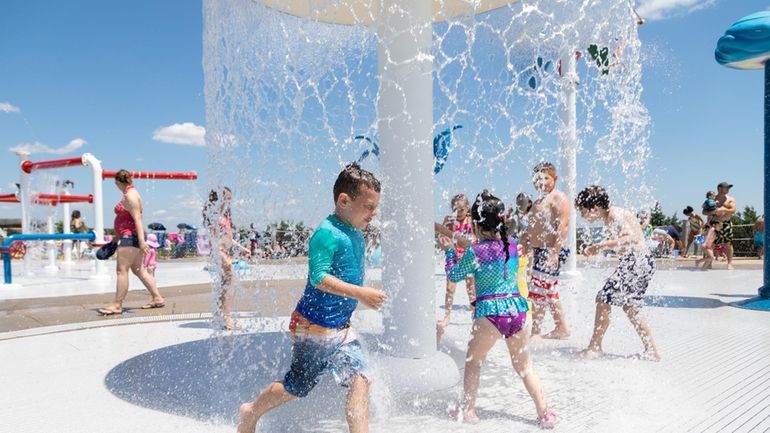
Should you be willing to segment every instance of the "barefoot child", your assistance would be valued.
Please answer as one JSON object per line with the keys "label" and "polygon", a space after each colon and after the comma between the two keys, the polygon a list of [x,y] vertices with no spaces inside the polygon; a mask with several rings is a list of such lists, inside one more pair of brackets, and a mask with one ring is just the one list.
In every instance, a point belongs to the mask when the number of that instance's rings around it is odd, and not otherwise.
{"label": "barefoot child", "polygon": [[533,304],[533,316],[532,331],[533,339],[540,339],[541,325],[545,315],[546,306],[551,310],[556,327],[543,338],[563,339],[569,337],[570,330],[566,322],[558,290],[558,278],[561,266],[566,260],[569,251],[564,248],[568,231],[570,215],[570,202],[566,195],[554,187],[558,178],[554,164],[543,162],[534,167],[533,183],[540,196],[535,200],[528,214],[528,225],[523,241],[526,252],[532,251],[533,255],[529,294],[529,298]]}
{"label": "barefoot child", "polygon": [[386,298],[381,290],[362,286],[364,275],[364,240],[362,231],[376,215],[380,194],[380,184],[373,174],[360,168],[357,163],[350,163],[339,175],[333,187],[335,212],[322,221],[309,241],[309,275],[304,293],[291,317],[289,328],[294,339],[291,366],[284,379],[268,385],[254,401],[242,404],[239,411],[238,433],[254,433],[258,420],[268,411],[298,397],[304,397],[314,388],[323,372],[332,368],[339,383],[349,388],[346,413],[350,431],[356,433],[368,432],[368,400],[369,376],[362,347],[350,325],[350,318],[359,301],[370,308],[379,309]]}
{"label": "barefoot child", "polygon": [[[505,207],[503,202],[485,190],[476,199],[471,210],[474,231],[479,242],[469,247],[461,259],[449,270],[448,279],[458,282],[471,273],[475,276],[477,297],[471,339],[469,343],[464,372],[464,391],[461,407],[451,414],[469,423],[478,422],[475,406],[479,383],[481,365],[490,350],[502,336],[508,348],[514,369],[521,378],[535,405],[538,425],[542,428],[552,428],[556,421],[556,415],[548,410],[538,376],[534,370],[529,352],[529,324],[526,320],[528,308],[526,299],[520,295],[517,286],[518,253],[516,243],[508,237],[505,222]],[[446,237],[440,237],[441,246],[445,249],[447,257],[452,258],[456,254],[452,240]]]}
{"label": "barefoot child", "polygon": [[[475,242],[475,237],[472,229],[470,211],[470,206],[467,198],[462,192],[453,197],[451,201],[452,215],[445,217],[444,221],[444,225],[451,233],[451,237],[455,239],[462,238],[468,241],[460,244],[456,244],[455,249],[456,254],[451,258],[447,257],[445,263],[445,271],[449,271],[461,258],[467,246]],[[456,288],[456,282],[447,279],[446,283],[445,304],[445,315],[443,319],[437,323],[437,342],[440,342],[442,336],[447,325],[449,324],[453,302],[454,295]],[[468,275],[465,279],[465,284],[469,302],[473,303],[475,297],[474,280],[472,275]]]}
{"label": "barefoot child", "polygon": [[597,293],[594,330],[587,349],[580,353],[586,358],[594,358],[601,355],[603,338],[609,326],[612,305],[622,307],[628,318],[642,341],[644,348],[643,358],[659,361],[660,355],[653,339],[650,327],[645,319],[638,314],[644,303],[644,296],[655,269],[655,262],[652,254],[646,246],[644,235],[634,214],[626,209],[610,206],[609,198],[604,188],[597,186],[589,186],[578,194],[575,204],[582,217],[591,222],[601,221],[607,229],[608,239],[585,247],[584,254],[593,255],[607,249],[613,249],[620,254],[619,264],[615,271],[606,281],[603,288]]}

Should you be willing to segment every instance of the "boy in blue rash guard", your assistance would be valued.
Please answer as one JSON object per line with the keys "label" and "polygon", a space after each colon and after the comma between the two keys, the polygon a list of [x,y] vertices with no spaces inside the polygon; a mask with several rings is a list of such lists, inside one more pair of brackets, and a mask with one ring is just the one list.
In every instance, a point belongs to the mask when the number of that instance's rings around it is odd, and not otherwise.
{"label": "boy in blue rash guard", "polygon": [[291,317],[289,328],[293,339],[291,368],[282,381],[269,384],[254,401],[242,404],[239,410],[238,433],[254,433],[259,419],[268,411],[298,397],[304,397],[310,392],[327,369],[331,371],[338,383],[349,388],[347,399],[347,419],[351,433],[364,433],[368,431],[368,398],[369,380],[363,350],[350,326],[350,318],[359,301],[377,311],[385,301],[385,294],[380,290],[362,286],[364,275],[364,243],[362,231],[376,215],[380,192],[380,184],[373,174],[363,169],[356,163],[350,163],[339,175],[334,185],[335,212],[320,223],[309,242],[309,267],[308,280],[304,293]]}
{"label": "boy in blue rash guard", "polygon": [[[508,237],[505,221],[505,206],[501,200],[484,190],[477,198],[471,209],[472,224],[478,243],[467,248],[462,258],[447,271],[447,278],[451,281],[460,281],[469,274],[475,276],[476,294],[472,337],[468,345],[464,374],[464,389],[461,407],[453,411],[451,415],[469,424],[480,421],[475,411],[475,403],[478,392],[481,366],[487,354],[502,336],[507,346],[514,369],[521,378],[535,405],[538,427],[546,429],[554,428],[557,416],[547,408],[539,378],[532,365],[529,348],[531,325],[527,319],[528,303],[518,290],[518,254],[516,242]],[[442,236],[439,241],[448,258],[453,259],[455,252],[452,239]]]}

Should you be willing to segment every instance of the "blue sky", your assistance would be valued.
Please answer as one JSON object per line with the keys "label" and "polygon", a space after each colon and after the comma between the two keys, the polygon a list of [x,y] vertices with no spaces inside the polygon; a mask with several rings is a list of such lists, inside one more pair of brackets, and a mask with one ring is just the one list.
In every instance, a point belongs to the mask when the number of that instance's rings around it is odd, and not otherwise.
{"label": "blue sky", "polygon": [[[198,182],[143,181],[138,185],[147,204],[145,218],[172,226],[181,221],[197,220],[200,208],[196,200],[205,195],[206,150],[202,145],[202,129],[205,125],[202,61],[202,9],[200,1],[166,0],[161,2],[145,0],[119,3],[94,1],[44,2],[37,0],[7,0],[0,4],[0,156],[0,193],[13,192],[18,178],[18,159],[9,149],[23,147],[35,150],[31,160],[62,158],[92,152],[110,169],[126,168],[140,170],[196,171],[202,176]],[[717,40],[735,19],[768,7],[767,3],[754,0],[643,0],[636,7],[649,21],[638,30],[646,51],[643,98],[653,120],[651,143],[653,157],[648,167],[648,182],[668,215],[689,204],[697,207],[706,191],[724,179],[736,185],[733,192],[741,208],[746,205],[762,207],[762,73],[758,71],[736,71],[717,65],[712,54]],[[90,193],[90,178],[85,170],[70,168],[57,173],[76,182],[75,193]],[[109,226],[112,205],[120,195],[110,182],[105,182],[105,217]],[[0,204],[0,217],[18,217],[18,206]],[[82,207],[88,221],[94,221],[87,206]]]}

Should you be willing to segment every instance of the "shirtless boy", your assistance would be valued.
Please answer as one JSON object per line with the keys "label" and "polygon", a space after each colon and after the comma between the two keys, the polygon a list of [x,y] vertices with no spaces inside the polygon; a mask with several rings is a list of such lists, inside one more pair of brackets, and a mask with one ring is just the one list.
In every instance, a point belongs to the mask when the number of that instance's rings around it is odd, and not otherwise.
{"label": "shirtless boy", "polygon": [[555,329],[544,335],[543,338],[563,339],[569,337],[570,330],[566,323],[558,289],[558,280],[561,266],[566,260],[569,250],[565,249],[570,217],[570,202],[567,195],[555,188],[558,177],[555,166],[549,162],[542,162],[533,169],[533,184],[539,194],[527,216],[527,229],[523,237],[523,243],[527,252],[532,251],[532,271],[529,290],[529,298],[533,304],[533,318],[532,335],[534,340],[540,338],[542,322],[545,316],[546,306],[551,310],[555,324]]}

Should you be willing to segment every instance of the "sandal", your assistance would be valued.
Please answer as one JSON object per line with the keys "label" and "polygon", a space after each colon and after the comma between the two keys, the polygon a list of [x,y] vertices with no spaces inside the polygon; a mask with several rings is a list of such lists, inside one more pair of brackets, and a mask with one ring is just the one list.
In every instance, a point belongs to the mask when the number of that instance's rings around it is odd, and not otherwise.
{"label": "sandal", "polygon": [[121,309],[117,311],[106,308],[100,308],[96,311],[103,316],[118,315],[122,314],[123,311],[122,307]]}
{"label": "sandal", "polygon": [[144,310],[148,309],[161,308],[165,307],[165,302],[152,302],[141,306],[141,309],[145,309]]}
{"label": "sandal", "polygon": [[554,429],[557,419],[557,417],[555,413],[551,411],[547,411],[543,416],[537,419],[537,426],[541,429]]}

